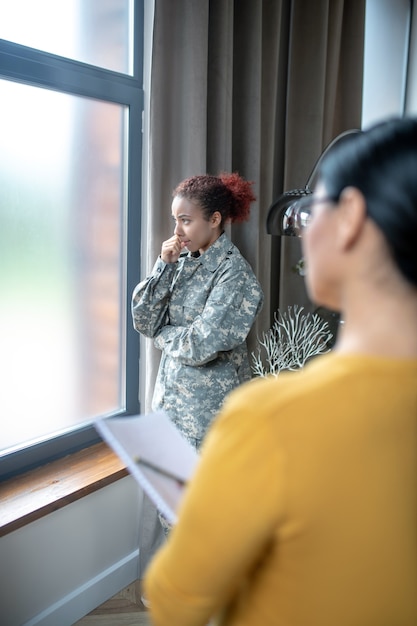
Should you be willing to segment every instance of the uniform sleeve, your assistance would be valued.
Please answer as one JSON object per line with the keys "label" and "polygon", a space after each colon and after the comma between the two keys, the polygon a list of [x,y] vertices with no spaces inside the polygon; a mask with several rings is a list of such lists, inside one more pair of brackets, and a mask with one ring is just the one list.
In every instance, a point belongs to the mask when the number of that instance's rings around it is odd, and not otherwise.
{"label": "uniform sleeve", "polygon": [[138,284],[133,293],[131,306],[134,328],[142,334],[148,337],[154,337],[159,331],[164,323],[169,303],[171,284],[178,264],[167,264],[160,258],[158,258],[151,273],[148,277]]}
{"label": "uniform sleeve", "polygon": [[233,349],[244,342],[262,306],[263,300],[262,290],[254,275],[244,269],[237,272],[229,272],[212,290],[201,315],[197,316],[189,327],[167,325],[163,326],[155,338],[155,346],[185,365],[198,366],[209,362],[217,357],[220,352],[225,352]]}
{"label": "uniform sleeve", "polygon": [[244,399],[231,407],[230,401],[206,438],[199,465],[182,503],[177,526],[173,529],[167,542],[152,561],[145,575],[145,592],[150,600],[152,624],[156,626],[171,626],[176,623],[185,626],[206,626],[210,618],[227,605],[267,547],[283,513],[284,503],[284,469],[283,456],[261,419],[254,420],[253,411]]}

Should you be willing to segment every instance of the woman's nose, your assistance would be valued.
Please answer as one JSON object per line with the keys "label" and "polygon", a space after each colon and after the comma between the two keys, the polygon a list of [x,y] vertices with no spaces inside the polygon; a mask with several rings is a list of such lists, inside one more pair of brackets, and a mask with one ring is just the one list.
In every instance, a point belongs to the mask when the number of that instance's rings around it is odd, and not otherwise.
{"label": "woman's nose", "polygon": [[180,227],[178,223],[176,223],[174,230],[174,234],[179,235],[177,236],[181,236],[182,234],[181,228]]}

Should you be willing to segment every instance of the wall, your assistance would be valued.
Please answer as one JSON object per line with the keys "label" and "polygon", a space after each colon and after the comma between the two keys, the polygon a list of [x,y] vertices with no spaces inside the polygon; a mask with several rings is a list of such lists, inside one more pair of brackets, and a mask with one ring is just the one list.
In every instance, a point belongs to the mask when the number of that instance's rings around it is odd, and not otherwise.
{"label": "wall", "polygon": [[362,129],[386,117],[394,115],[403,115],[405,106],[406,70],[409,36],[410,12],[410,0],[367,0],[366,7],[364,66],[363,103],[362,114]]}
{"label": "wall", "polygon": [[97,606],[139,577],[139,535],[143,494],[132,477],[128,476],[5,536],[0,538],[0,624],[7,626],[70,626]]}

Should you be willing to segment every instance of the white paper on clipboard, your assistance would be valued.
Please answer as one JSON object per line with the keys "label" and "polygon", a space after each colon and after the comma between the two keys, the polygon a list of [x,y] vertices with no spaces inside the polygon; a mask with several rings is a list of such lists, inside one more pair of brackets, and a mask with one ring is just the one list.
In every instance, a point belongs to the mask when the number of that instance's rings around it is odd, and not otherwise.
{"label": "white paper on clipboard", "polygon": [[138,460],[142,459],[154,465],[162,471],[172,474],[185,483],[191,478],[197,464],[199,457],[196,451],[186,440],[164,412],[160,411],[152,413],[122,418],[118,417],[102,419],[95,422],[95,427],[102,438],[124,462],[127,468],[169,523],[175,524],[177,520],[177,510],[185,488],[180,482],[142,464]]}

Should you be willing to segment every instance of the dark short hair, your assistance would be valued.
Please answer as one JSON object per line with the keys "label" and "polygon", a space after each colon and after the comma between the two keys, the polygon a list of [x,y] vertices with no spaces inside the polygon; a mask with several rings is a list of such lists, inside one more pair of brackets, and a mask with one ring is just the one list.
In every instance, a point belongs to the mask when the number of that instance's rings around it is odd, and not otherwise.
{"label": "dark short hair", "polygon": [[417,285],[417,118],[408,117],[391,119],[379,123],[360,133],[351,135],[335,146],[323,157],[318,174],[318,181],[324,184],[327,195],[337,200],[344,189],[351,186],[360,190],[365,198],[368,215],[382,231],[390,247],[395,261],[405,277],[413,284]]}

